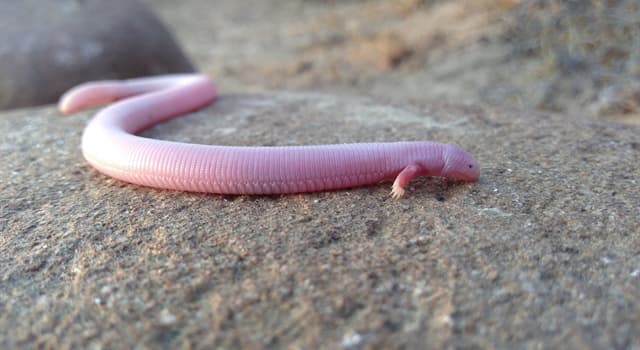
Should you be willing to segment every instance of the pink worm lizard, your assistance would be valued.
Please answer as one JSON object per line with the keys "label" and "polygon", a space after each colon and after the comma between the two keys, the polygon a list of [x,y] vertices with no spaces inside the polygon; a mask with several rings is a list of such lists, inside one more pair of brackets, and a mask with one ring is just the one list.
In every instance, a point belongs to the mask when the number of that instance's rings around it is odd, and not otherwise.
{"label": "pink worm lizard", "polygon": [[135,184],[165,189],[226,194],[272,194],[309,192],[353,187],[394,179],[391,195],[396,199],[402,196],[409,181],[416,176],[428,175],[473,182],[479,178],[479,167],[472,155],[455,145],[431,142],[358,143],[350,144],[273,147],[241,147],[179,143],[139,137],[135,134],[158,123],[204,107],[214,101],[217,94],[215,84],[205,76],[186,74],[113,81],[88,82],[73,88],[63,95],[59,103],[59,110],[66,115],[99,104],[126,99],[101,109],[87,126],[82,137],[82,151],[86,160],[99,171],[114,178]]}

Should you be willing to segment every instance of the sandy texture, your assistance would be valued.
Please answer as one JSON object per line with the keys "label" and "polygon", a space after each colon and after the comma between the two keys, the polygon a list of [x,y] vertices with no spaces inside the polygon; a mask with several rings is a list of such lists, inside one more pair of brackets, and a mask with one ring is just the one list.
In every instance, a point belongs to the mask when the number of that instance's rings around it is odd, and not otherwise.
{"label": "sandy texture", "polygon": [[225,88],[244,92],[250,89],[277,88],[323,90],[331,93],[342,92],[485,104],[552,111],[640,124],[640,54],[636,48],[640,45],[639,6],[637,0],[568,2],[561,0],[361,0],[357,1],[267,0],[224,1],[184,0],[179,7],[171,0],[156,0],[148,2],[174,31],[186,50],[202,70],[223,82]]}
{"label": "sandy texture", "polygon": [[0,270],[0,348],[30,345],[120,348],[139,344],[171,348],[189,345],[198,348],[213,346],[257,348],[290,346],[308,348],[320,346],[353,348],[388,347],[517,347],[593,346],[603,348],[640,346],[640,237],[638,128],[557,116],[470,106],[466,107],[413,103],[389,103],[375,99],[312,94],[276,93],[265,95],[226,96],[209,108],[152,129],[145,136],[201,143],[279,145],[376,140],[427,139],[455,142],[475,153],[484,171],[478,184],[449,183],[436,179],[422,179],[411,184],[407,198],[397,202],[389,198],[390,183],[344,191],[269,197],[203,195],[154,190],[127,185],[100,175],[83,162],[78,146],[81,130],[91,113],[61,119],[52,108],[8,112],[0,118],[1,145]]}
{"label": "sandy texture", "polygon": [[[468,23],[467,33],[430,35],[416,24],[430,22],[413,6],[423,1],[218,1],[190,0],[179,6],[172,1],[154,0],[154,8],[167,20],[197,64],[219,82],[224,96],[213,106],[146,131],[148,137],[209,144],[248,145],[289,145],[367,141],[430,140],[457,143],[476,155],[483,172],[476,184],[449,183],[436,178],[413,181],[403,201],[390,200],[390,183],[341,191],[281,196],[221,196],[162,191],[128,185],[97,173],[83,161],[79,148],[81,132],[93,112],[63,118],[51,107],[1,112],[0,121],[0,348],[249,348],[535,348],[640,348],[640,127],[593,120],[582,114],[571,116],[462,103],[476,101],[509,104],[510,89],[484,89],[486,80],[517,74],[507,63],[496,77],[496,50],[482,56],[467,54],[484,45],[497,45],[469,28],[500,29],[486,23],[498,12],[463,22],[452,1],[444,23]],[[396,16],[415,21],[387,34],[369,33],[360,11],[393,28]],[[441,78],[460,77],[447,87],[427,78],[430,67],[436,67]],[[456,56],[439,44],[443,37],[461,47]],[[454,91],[462,92],[453,104],[427,101],[447,97]],[[387,95],[392,97],[353,97],[345,93]],[[414,33],[403,37],[409,44],[398,44],[397,33]],[[480,73],[466,78],[460,67]],[[511,1],[495,1],[509,8]],[[434,66],[439,50],[443,56]]]}

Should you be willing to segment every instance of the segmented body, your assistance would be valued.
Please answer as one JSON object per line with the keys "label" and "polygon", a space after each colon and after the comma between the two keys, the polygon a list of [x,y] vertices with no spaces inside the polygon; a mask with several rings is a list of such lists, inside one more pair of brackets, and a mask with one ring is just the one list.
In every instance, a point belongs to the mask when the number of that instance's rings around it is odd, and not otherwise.
{"label": "segmented body", "polygon": [[267,194],[309,192],[353,187],[394,179],[393,195],[399,198],[404,192],[404,187],[413,177],[421,175],[440,176],[475,182],[479,175],[478,165],[472,156],[458,147],[450,144],[427,142],[360,143],[351,144],[280,147],[242,147],[190,144],[142,138],[135,134],[155,124],[208,105],[216,99],[216,88],[208,78],[200,75],[173,75],[159,77],[86,83],[71,90],[62,97],[59,107],[62,112],[68,114],[97,104],[124,99],[102,109],[86,127],[82,140],[82,152],[87,161],[102,173],[124,181],[145,186],[175,190],[229,194]]}

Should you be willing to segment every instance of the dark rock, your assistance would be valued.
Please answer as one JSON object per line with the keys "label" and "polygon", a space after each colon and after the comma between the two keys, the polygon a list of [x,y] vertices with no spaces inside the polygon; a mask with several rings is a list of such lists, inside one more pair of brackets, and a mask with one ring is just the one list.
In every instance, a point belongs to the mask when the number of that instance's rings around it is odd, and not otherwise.
{"label": "dark rock", "polygon": [[182,52],[169,32],[153,13],[143,4],[134,0],[101,1],[97,0],[75,0],[53,1],[28,0],[24,1],[2,1],[0,15],[0,109],[12,108],[52,103],[67,89],[79,83],[90,80],[112,78],[122,78],[176,72],[192,72],[194,68]]}

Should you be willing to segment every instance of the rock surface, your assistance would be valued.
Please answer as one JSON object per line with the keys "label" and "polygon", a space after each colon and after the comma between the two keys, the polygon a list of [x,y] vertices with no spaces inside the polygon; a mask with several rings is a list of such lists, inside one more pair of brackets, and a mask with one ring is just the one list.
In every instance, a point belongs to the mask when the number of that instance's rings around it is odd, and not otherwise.
{"label": "rock surface", "polygon": [[174,72],[191,72],[194,68],[177,45],[172,36],[163,25],[147,7],[136,0],[119,0],[109,1],[91,0],[79,1],[75,0],[53,1],[28,0],[24,1],[4,1],[0,13],[0,109],[39,105],[55,102],[64,91],[77,84],[88,80],[142,76]]}
{"label": "rock surface", "polygon": [[[640,216],[638,127],[589,120],[586,113],[574,117],[473,105],[425,102],[429,98],[529,106],[539,97],[523,88],[540,63],[513,61],[499,42],[485,39],[500,25],[498,6],[510,6],[511,0],[474,0],[473,11],[461,11],[463,1],[430,2],[438,7],[424,12],[421,0],[336,2],[316,1],[226,1],[185,0],[178,8],[172,0],[147,1],[168,21],[196,62],[215,78],[226,96],[209,108],[146,131],[145,136],[191,142],[242,145],[280,145],[340,142],[431,139],[459,143],[477,156],[484,170],[480,182],[467,185],[426,178],[413,182],[405,199],[397,202],[389,198],[390,183],[342,191],[284,196],[216,196],[154,190],[128,185],[102,176],[87,165],[79,151],[80,134],[91,113],[61,119],[52,107],[0,112],[0,347],[155,348],[241,348],[425,348],[629,348],[640,347]],[[612,91],[606,99],[624,108],[635,101],[635,91]],[[272,92],[252,96],[245,91],[271,88],[326,90],[332,94]],[[398,100],[337,96],[340,92],[397,96]]]}
{"label": "rock surface", "polygon": [[224,82],[225,87],[245,92],[249,89],[273,88],[325,90],[331,93],[342,90],[347,93],[443,100],[553,111],[640,124],[640,54],[634,48],[640,46],[640,27],[634,19],[640,17],[640,8],[635,0],[624,0],[602,4],[596,1],[569,2],[561,0],[429,0],[375,0],[341,1],[267,0],[217,1],[213,7],[210,0],[184,0],[178,8],[172,0],[148,1],[184,44],[185,49],[203,71]]}
{"label": "rock surface", "polygon": [[280,196],[227,196],[190,194],[137,187],[104,177],[86,165],[79,151],[80,132],[92,113],[60,118],[52,107],[0,113],[0,160],[0,347],[97,348],[130,348],[139,343],[150,347],[339,348],[488,348],[632,348],[640,346],[640,166],[639,128],[563,116],[475,106],[460,106],[302,93],[272,93],[260,95],[225,96],[208,108],[150,129],[144,136],[199,143],[274,145],[430,139],[457,143],[471,151],[482,165],[482,179],[476,184],[449,183],[438,179],[422,179],[411,183],[406,199],[390,200],[388,183],[342,191]]}

